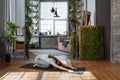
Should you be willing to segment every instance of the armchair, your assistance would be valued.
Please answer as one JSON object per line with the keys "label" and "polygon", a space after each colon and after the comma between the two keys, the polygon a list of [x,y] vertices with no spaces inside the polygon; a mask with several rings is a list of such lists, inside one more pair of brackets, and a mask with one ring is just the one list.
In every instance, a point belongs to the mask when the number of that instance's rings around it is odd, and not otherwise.
{"label": "armchair", "polygon": [[68,37],[64,37],[58,36],[58,50],[65,51],[63,52],[68,52],[68,54],[70,50],[69,47],[70,49],[69,38]]}

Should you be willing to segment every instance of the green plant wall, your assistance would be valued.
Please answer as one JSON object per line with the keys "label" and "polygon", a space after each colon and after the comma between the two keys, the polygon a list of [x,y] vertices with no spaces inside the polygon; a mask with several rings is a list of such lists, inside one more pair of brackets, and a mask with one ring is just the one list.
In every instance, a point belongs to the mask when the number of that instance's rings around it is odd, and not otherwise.
{"label": "green plant wall", "polygon": [[32,11],[30,7],[30,0],[25,0],[25,58],[28,59],[29,59],[29,53],[30,43],[29,45],[32,35],[30,31],[30,28],[32,24],[32,20],[30,16],[28,15],[30,15]]}
{"label": "green plant wall", "polygon": [[81,28],[81,58],[84,59],[99,59],[103,58],[104,54],[103,53],[103,32],[102,28]]}
{"label": "green plant wall", "polygon": [[76,26],[77,22],[76,15],[76,1],[74,0],[70,0],[69,3],[70,10],[69,11],[69,16],[70,30],[70,39],[71,37],[70,46],[70,54],[72,58],[75,58],[76,54]]}

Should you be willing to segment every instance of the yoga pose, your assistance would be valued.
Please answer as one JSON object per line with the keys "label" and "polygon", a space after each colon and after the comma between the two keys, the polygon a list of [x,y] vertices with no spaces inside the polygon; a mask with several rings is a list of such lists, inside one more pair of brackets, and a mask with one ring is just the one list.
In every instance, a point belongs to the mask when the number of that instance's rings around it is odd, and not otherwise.
{"label": "yoga pose", "polygon": [[71,69],[77,69],[73,67],[66,64],[65,64],[59,60],[59,59],[52,55],[48,54],[41,54],[43,55],[39,55],[35,57],[35,61],[36,63],[32,66],[36,67],[34,66],[40,67],[47,68],[51,66],[52,66],[58,69],[70,72],[75,72]]}

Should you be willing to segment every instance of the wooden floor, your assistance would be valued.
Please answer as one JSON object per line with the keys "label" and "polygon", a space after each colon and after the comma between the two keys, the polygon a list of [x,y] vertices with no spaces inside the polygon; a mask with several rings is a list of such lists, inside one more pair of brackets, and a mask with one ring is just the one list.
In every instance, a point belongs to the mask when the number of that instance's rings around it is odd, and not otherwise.
{"label": "wooden floor", "polygon": [[110,63],[109,61],[101,60],[72,60],[72,65],[76,67],[85,67],[86,69],[86,71],[82,74],[76,74],[64,72],[52,72],[39,70],[27,69],[20,68],[20,66],[24,65],[24,64],[32,62],[33,61],[27,60],[19,59],[16,59],[12,60],[10,64],[4,64],[0,65],[0,80],[120,80],[120,64],[118,63]]}

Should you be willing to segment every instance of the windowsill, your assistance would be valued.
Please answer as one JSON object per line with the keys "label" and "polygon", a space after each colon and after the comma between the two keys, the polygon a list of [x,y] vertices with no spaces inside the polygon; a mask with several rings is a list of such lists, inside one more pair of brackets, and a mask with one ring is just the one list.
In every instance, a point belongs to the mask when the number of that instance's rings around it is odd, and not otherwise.
{"label": "windowsill", "polygon": [[54,37],[59,36],[63,36],[63,37],[67,35],[41,35],[38,37],[46,37],[44,36],[49,37],[51,37],[54,36],[52,37],[56,36]]}

